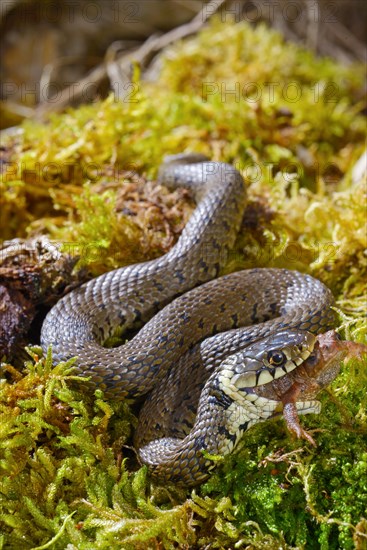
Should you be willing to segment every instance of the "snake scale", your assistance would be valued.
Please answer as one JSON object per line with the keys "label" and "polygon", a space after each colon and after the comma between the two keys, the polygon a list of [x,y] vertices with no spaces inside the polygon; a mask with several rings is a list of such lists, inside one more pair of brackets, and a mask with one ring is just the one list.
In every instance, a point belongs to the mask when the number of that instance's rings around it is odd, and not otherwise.
{"label": "snake scale", "polygon": [[[205,452],[224,455],[231,452],[248,427],[275,414],[280,400],[262,395],[260,390],[287,378],[312,352],[317,334],[324,332],[333,325],[332,294],[321,282],[308,275],[284,269],[260,268],[241,271],[217,278],[240,227],[246,202],[245,184],[239,172],[231,165],[210,161],[200,154],[169,156],[160,169],[160,180],[170,188],[181,186],[191,189],[196,201],[196,207],[175,246],[161,258],[113,270],[86,283],[62,298],[48,313],[42,326],[41,343],[44,349],[52,345],[54,360],[61,361],[76,356],[78,373],[88,376],[111,397],[136,397],[149,394],[142,408],[134,442],[141,458],[161,480],[173,480],[193,485],[205,479],[212,464]],[[102,344],[118,327],[127,330],[141,328],[133,338],[124,345],[109,349]],[[317,401],[305,400],[296,404],[299,412],[318,411]]]}

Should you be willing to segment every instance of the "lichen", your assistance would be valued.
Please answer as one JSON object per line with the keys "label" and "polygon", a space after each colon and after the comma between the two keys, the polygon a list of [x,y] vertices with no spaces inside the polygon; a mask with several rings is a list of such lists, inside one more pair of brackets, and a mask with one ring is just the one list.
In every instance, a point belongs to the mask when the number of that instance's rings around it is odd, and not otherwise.
{"label": "lichen", "polygon": [[[162,61],[162,71],[156,82],[143,82],[136,68],[131,97],[122,103],[113,97],[51,117],[47,123],[24,122],[23,133],[8,141],[12,157],[3,174],[2,217],[5,238],[44,234],[63,245],[63,252],[82,256],[77,267],[86,267],[94,274],[163,254],[176,240],[192,208],[188,195],[151,184],[164,155],[189,150],[207,154],[211,159],[235,163],[248,182],[249,200],[243,225],[225,271],[256,266],[282,266],[309,272],[324,281],[335,293],[342,336],[362,342],[366,339],[365,299],[367,274],[364,183],[352,170],[364,149],[365,129],[361,100],[363,70],[359,67],[344,67],[328,59],[318,59],[298,46],[285,43],[279,35],[261,25],[255,27],[214,20],[200,34],[171,48]],[[279,418],[254,427],[244,436],[241,450],[220,462],[209,481],[193,492],[152,482],[129,446],[129,436],[136,421],[128,404],[105,400],[98,388],[90,395],[73,376],[73,362],[52,366],[51,355],[44,357],[34,348],[22,374],[5,362],[1,391],[1,546],[8,549],[53,548],[216,548],[349,550],[366,544],[367,466],[366,445],[366,363],[354,361],[345,366],[328,394],[322,395],[323,413],[301,419],[307,429],[316,430],[317,450],[291,440]]]}

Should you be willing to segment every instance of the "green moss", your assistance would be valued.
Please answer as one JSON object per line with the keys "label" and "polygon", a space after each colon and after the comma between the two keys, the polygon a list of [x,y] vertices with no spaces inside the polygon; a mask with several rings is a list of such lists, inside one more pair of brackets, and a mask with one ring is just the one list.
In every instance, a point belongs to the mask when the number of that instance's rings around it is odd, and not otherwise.
{"label": "green moss", "polygon": [[226,458],[205,485],[185,502],[185,491],[148,484],[146,468],[132,472],[138,465],[124,445],[135,422],[126,404],[104,401],[101,392],[96,390],[94,396],[80,393],[80,378],[72,376],[72,361],[52,367],[51,356],[41,358],[39,349],[33,348],[25,373],[21,375],[7,364],[3,368],[16,379],[11,383],[3,381],[0,396],[1,416],[1,468],[2,472],[1,519],[5,548],[32,548],[49,544],[54,548],[65,548],[68,543],[80,548],[153,548],[155,544],[169,548],[211,544],[213,548],[241,547],[249,543],[251,548],[301,548],[350,549],[367,505],[366,477],[367,457],[364,443],[367,432],[367,400],[364,388],[367,382],[366,365],[353,361],[352,370],[345,368],[333,385],[331,397],[323,397],[323,415],[302,420],[308,429],[317,429],[318,448],[314,450],[289,440],[282,421],[274,420],[255,427],[248,432],[240,452]]}
{"label": "green moss", "polygon": [[174,548],[174,542],[184,544],[192,539],[192,530],[189,525],[190,511],[188,504],[159,508],[152,503],[146,478],[146,469],[142,468],[135,474],[128,474],[122,449],[135,422],[126,403],[105,402],[99,389],[90,397],[68,387],[70,381],[80,382],[80,378],[72,376],[72,361],[52,367],[51,354],[46,358],[40,357],[40,350],[28,350],[33,359],[27,363],[24,375],[20,375],[9,364],[2,367],[17,379],[11,385],[3,379],[0,397],[1,421],[1,526],[5,547],[14,549],[40,547],[65,548],[69,543],[78,548],[95,548],[106,549],[111,547],[138,548],[159,540],[168,548]]}
{"label": "green moss", "polygon": [[[63,250],[81,256],[79,267],[85,266],[94,274],[163,254],[172,244],[193,207],[184,194],[149,185],[164,155],[189,150],[206,153],[211,159],[232,162],[241,170],[249,185],[249,201],[242,229],[225,270],[272,265],[308,271],[323,280],[336,294],[342,336],[363,342],[366,338],[365,297],[367,276],[364,183],[352,177],[353,167],[364,149],[365,119],[359,114],[363,72],[360,67],[343,67],[328,59],[318,59],[299,47],[284,43],[280,36],[261,25],[254,29],[245,24],[213,22],[197,36],[170,48],[157,83],[142,82],[136,70],[132,96],[122,103],[112,97],[51,118],[47,123],[24,123],[23,134],[8,142],[13,157],[3,175],[2,218],[5,239],[42,233],[63,243]],[[323,414],[302,419],[306,429],[316,429],[317,450],[290,440],[280,419],[254,427],[244,437],[241,451],[221,461],[211,479],[191,495],[176,487],[161,487],[149,481],[145,469],[139,469],[134,453],[125,446],[136,420],[127,405],[104,400],[101,392],[86,393],[73,377],[71,363],[54,366],[35,349],[22,375],[9,365],[3,365],[9,377],[1,385],[1,547],[12,549],[27,548],[230,548],[347,550],[365,544],[366,524],[366,364],[349,362],[323,399]],[[296,102],[292,92],[302,93]]]}

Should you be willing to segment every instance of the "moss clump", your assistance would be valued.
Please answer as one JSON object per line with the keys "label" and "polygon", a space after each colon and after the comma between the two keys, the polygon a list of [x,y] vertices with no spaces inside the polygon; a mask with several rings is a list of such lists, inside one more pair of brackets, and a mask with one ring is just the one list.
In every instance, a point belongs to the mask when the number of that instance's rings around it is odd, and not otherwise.
{"label": "moss clump", "polygon": [[72,375],[72,361],[53,367],[50,352],[46,358],[41,358],[41,350],[29,349],[32,360],[27,362],[24,374],[20,375],[11,365],[3,364],[3,371],[15,376],[12,384],[3,380],[0,394],[1,426],[1,526],[3,547],[15,549],[40,548],[65,548],[69,543],[74,548],[144,548],[146,544],[163,544],[167,548],[174,548],[174,543],[187,544],[194,534],[189,524],[191,513],[188,503],[161,509],[153,504],[149,494],[145,468],[129,475],[122,449],[135,422],[126,403],[105,402],[100,391],[96,390],[95,396],[90,398],[68,385],[81,379]]}
{"label": "moss clump", "polygon": [[248,432],[240,452],[226,458],[206,484],[186,501],[187,492],[181,489],[150,484],[145,466],[132,473],[138,466],[126,443],[135,420],[126,403],[105,401],[99,389],[93,397],[80,393],[80,378],[72,375],[72,361],[52,367],[51,354],[43,358],[39,349],[27,350],[33,359],[26,363],[25,373],[20,374],[7,363],[2,367],[13,379],[12,383],[3,379],[0,393],[1,427],[1,519],[4,548],[64,548],[69,544],[71,548],[145,548],[204,547],[209,544],[214,548],[243,547],[276,549],[282,544],[287,548],[353,549],[353,539],[363,542],[362,518],[367,504],[365,481],[367,458],[364,444],[367,428],[365,384],[367,380],[365,368],[356,362],[334,382],[331,396],[323,398],[323,415],[304,422],[307,428],[319,430],[317,451],[288,440],[282,421],[273,421],[257,426]]}
{"label": "moss clump", "polygon": [[[122,104],[113,98],[51,117],[47,124],[25,123],[22,134],[10,141],[11,160],[3,174],[3,219],[5,238],[43,234],[64,244],[64,252],[75,252],[93,274],[160,255],[174,243],[192,206],[186,194],[150,184],[164,155],[188,150],[206,153],[211,159],[235,163],[249,183],[249,202],[243,226],[225,271],[254,266],[283,266],[310,272],[324,281],[334,292],[338,301],[342,336],[364,342],[367,331],[365,316],[366,246],[363,183],[352,171],[364,148],[365,126],[360,98],[363,74],[359,67],[346,68],[326,59],[317,59],[301,48],[283,42],[279,35],[260,25],[256,28],[215,20],[197,36],[170,49],[157,83],[143,82],[135,71],[133,96]],[[133,453],[124,447],[135,420],[126,404],[106,402],[100,392],[88,397],[74,381],[70,363],[52,367],[50,356],[43,358],[35,350],[22,375],[6,364],[9,380],[3,380],[1,389],[2,439],[2,542],[4,548],[183,548],[187,547],[349,550],[354,545],[364,548],[366,531],[365,443],[366,435],[365,363],[347,365],[325,398],[322,415],[304,419],[305,427],[319,429],[317,451],[290,441],[280,420],[268,422],[249,431],[239,452],[223,461],[207,484],[191,494],[174,487],[162,487],[150,482],[144,469],[138,469]]]}
{"label": "moss clump", "polygon": [[[103,102],[85,106],[61,115],[53,115],[48,124],[24,123],[23,134],[12,143],[13,156],[4,175],[4,199],[8,214],[3,220],[6,237],[47,229],[51,237],[65,240],[64,227],[79,221],[80,211],[72,196],[84,194],[82,185],[88,182],[97,183],[120,179],[119,184],[123,187],[130,184],[136,172],[154,176],[164,155],[189,150],[205,153],[211,158],[235,163],[251,183],[264,182],[263,189],[272,184],[273,176],[297,173],[300,183],[318,191],[326,180],[341,181],[363,149],[365,130],[364,118],[358,114],[363,106],[355,100],[364,78],[361,68],[345,68],[329,60],[317,60],[309,53],[293,45],[285,44],[279,35],[263,26],[253,29],[245,24],[225,24],[215,21],[197,37],[174,47],[163,61],[163,72],[156,83],[141,82],[136,70],[133,95],[123,103],[111,96]],[[296,100],[286,92],[288,85],[294,85],[302,95]],[[248,83],[256,83],[258,97],[246,94]],[[90,211],[90,224],[101,227],[98,210],[95,218]],[[337,87],[337,95],[330,98],[329,85]],[[142,245],[135,234],[135,249]],[[229,93],[238,86],[242,93]],[[129,222],[124,218],[119,229]],[[101,192],[99,188],[91,190],[97,194]],[[214,87],[213,92],[204,91]]]}

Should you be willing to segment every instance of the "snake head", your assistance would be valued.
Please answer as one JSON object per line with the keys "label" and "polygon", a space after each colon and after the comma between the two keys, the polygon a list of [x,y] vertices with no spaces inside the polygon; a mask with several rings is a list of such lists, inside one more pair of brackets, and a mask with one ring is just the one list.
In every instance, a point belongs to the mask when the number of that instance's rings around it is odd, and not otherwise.
{"label": "snake head", "polygon": [[221,373],[231,370],[231,381],[238,391],[261,386],[266,385],[289,374],[308,358],[312,352],[316,341],[316,336],[309,332],[295,329],[280,331],[255,341],[240,352],[231,356],[221,364]]}
{"label": "snake head", "polygon": [[251,421],[253,423],[266,417],[278,415],[282,410],[289,431],[298,437],[308,440],[312,445],[316,445],[312,437],[300,426],[298,414],[316,413],[320,412],[320,403],[314,400],[315,396],[337,376],[343,359],[356,356],[360,357],[367,352],[367,346],[347,341],[341,341],[336,332],[332,331],[316,336],[306,331],[294,330],[285,330],[258,340],[238,354],[231,356],[230,361],[220,375],[223,389],[227,396],[249,408],[249,402],[254,404],[254,416]]}

